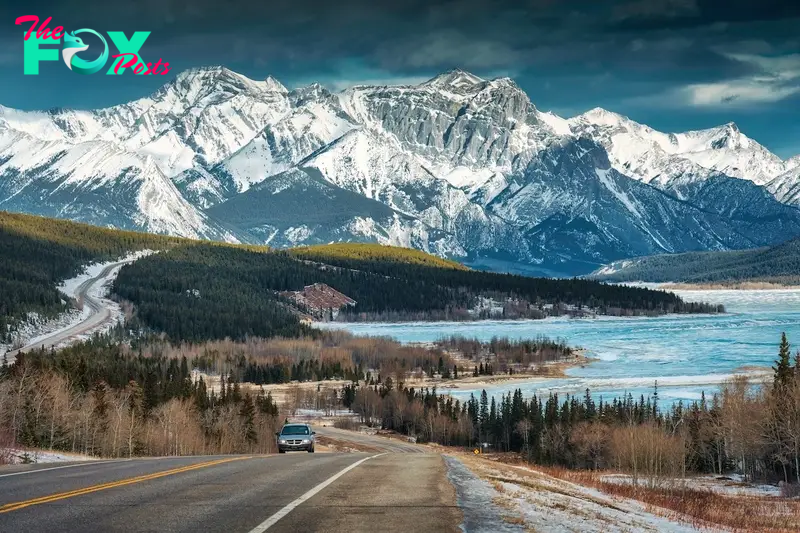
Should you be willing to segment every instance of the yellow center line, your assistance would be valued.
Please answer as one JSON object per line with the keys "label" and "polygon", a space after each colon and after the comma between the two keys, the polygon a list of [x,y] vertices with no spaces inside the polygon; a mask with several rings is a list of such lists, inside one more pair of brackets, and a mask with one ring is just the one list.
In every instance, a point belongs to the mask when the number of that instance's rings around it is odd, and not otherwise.
{"label": "yellow center line", "polygon": [[51,495],[0,506],[0,514],[18,510],[27,507],[56,501],[113,488],[129,485],[189,471],[208,467],[239,460],[248,459],[252,457],[235,457],[231,458],[221,459],[194,464],[169,470],[120,480],[96,485],[71,491],[53,494]]}

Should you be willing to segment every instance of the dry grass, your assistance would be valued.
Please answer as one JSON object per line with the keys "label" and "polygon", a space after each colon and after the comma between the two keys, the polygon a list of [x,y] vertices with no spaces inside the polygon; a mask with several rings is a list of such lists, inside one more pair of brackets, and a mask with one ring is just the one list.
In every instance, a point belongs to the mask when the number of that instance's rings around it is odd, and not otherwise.
{"label": "dry grass", "polygon": [[800,501],[761,496],[724,495],[708,490],[698,490],[680,486],[652,488],[602,481],[600,473],[588,471],[577,471],[558,468],[537,467],[537,469],[554,477],[581,485],[595,488],[612,495],[637,500],[657,509],[651,509],[654,513],[660,509],[675,513],[677,517],[699,528],[719,526],[739,532],[759,532],[780,533],[800,531]]}
{"label": "dry grass", "polygon": [[[723,494],[709,490],[694,489],[678,485],[655,488],[610,482],[601,478],[609,472],[597,472],[526,464],[517,454],[496,454],[477,457],[456,452],[465,463],[483,463],[496,471],[486,479],[496,486],[499,482],[512,483],[532,489],[576,496],[566,487],[559,488],[547,482],[548,477],[596,489],[610,496],[638,501],[644,504],[648,512],[685,523],[702,530],[721,529],[743,533],[747,532],[786,533],[800,531],[800,500],[775,497],[734,494]],[[624,509],[584,494],[582,498],[619,511]],[[505,468],[513,468],[514,475],[507,469],[507,475],[499,475]]]}
{"label": "dry grass", "polygon": [[340,429],[348,430],[353,431],[357,431],[361,425],[360,421],[351,417],[339,417],[334,419],[333,423],[333,427]]}

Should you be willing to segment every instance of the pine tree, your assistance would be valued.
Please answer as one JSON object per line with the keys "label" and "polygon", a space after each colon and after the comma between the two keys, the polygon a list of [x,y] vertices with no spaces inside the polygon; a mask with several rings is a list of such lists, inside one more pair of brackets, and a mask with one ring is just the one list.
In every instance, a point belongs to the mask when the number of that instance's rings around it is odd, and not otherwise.
{"label": "pine tree", "polygon": [[794,366],[794,373],[796,378],[800,383],[800,350],[798,350],[795,355]]}
{"label": "pine tree", "polygon": [[790,347],[785,333],[783,332],[779,349],[779,357],[776,361],[776,365],[773,367],[774,373],[774,384],[776,388],[783,388],[788,386],[791,382],[793,374],[790,359]]}
{"label": "pine tree", "polygon": [[244,432],[244,436],[247,441],[251,443],[256,443],[258,440],[258,436],[255,430],[255,408],[251,397],[249,393],[247,393],[242,400],[242,404],[238,415],[243,418]]}
{"label": "pine tree", "polygon": [[479,437],[482,443],[486,441],[487,432],[489,424],[489,411],[488,396],[484,388],[481,393],[480,402],[480,407],[478,419],[480,432]]}

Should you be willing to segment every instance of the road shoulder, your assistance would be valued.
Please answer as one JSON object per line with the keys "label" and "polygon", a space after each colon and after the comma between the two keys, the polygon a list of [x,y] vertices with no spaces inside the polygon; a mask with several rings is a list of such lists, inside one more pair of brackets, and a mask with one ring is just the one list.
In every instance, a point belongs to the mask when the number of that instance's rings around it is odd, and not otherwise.
{"label": "road shoulder", "polygon": [[446,465],[441,454],[421,454],[388,454],[379,456],[367,461],[302,505],[271,528],[270,532],[321,531],[328,533],[350,533],[354,531],[427,531],[458,533],[464,517],[457,503],[455,489],[448,479]]}

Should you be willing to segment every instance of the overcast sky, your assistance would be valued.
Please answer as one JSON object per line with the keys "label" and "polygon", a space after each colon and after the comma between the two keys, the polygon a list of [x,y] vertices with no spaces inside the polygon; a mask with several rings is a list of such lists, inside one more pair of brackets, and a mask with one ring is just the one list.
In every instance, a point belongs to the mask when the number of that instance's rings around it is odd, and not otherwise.
{"label": "overcast sky", "polygon": [[[598,106],[619,112],[664,131],[679,131],[736,122],[743,131],[783,157],[800,154],[800,2],[794,0],[530,0],[519,2],[476,0],[227,0],[220,2],[205,0],[73,0],[26,2],[1,0],[0,13],[0,105],[25,109],[61,107],[89,108],[113,105],[146,95],[187,67],[221,64],[257,80],[272,75],[291,88],[317,80],[335,90],[356,83],[416,83],[455,66],[485,77],[511,76],[538,107],[568,117]],[[39,77],[22,75],[22,27],[13,23],[21,15],[53,16],[52,28],[60,24],[68,30],[91,28],[103,33],[112,30],[153,32],[141,50],[145,61],[165,60],[174,67],[169,76],[83,76],[69,71],[61,62],[43,63]]]}

